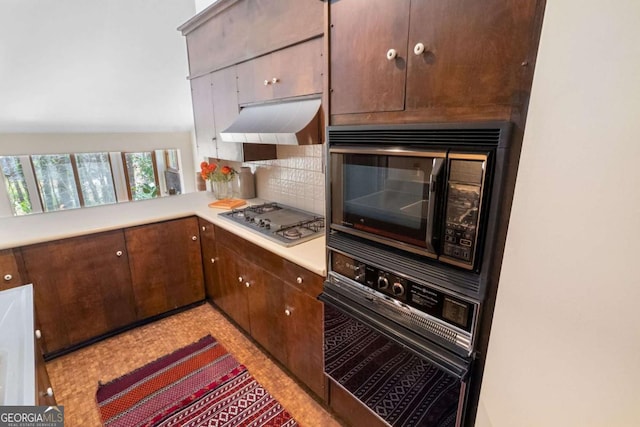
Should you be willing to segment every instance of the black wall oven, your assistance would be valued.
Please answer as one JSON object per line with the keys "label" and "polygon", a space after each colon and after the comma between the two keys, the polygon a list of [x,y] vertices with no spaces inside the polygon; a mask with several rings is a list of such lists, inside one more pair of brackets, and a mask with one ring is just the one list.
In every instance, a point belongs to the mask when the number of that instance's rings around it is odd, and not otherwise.
{"label": "black wall oven", "polygon": [[381,420],[392,426],[457,426],[467,424],[469,408],[476,405],[492,307],[487,311],[487,300],[494,296],[500,262],[493,253],[501,228],[499,215],[510,158],[510,124],[484,123],[371,126],[329,126],[328,131],[327,158],[328,276],[320,299],[325,302],[325,372],[332,380],[332,386],[341,387],[367,407]]}

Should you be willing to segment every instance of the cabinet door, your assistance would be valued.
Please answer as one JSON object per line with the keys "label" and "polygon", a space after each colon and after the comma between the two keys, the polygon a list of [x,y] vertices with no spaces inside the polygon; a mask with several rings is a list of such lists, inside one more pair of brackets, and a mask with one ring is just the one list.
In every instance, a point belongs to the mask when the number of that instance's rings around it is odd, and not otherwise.
{"label": "cabinet door", "polygon": [[[412,1],[409,43],[409,65],[407,74],[406,109],[432,107],[448,107],[482,105],[509,105],[518,101],[511,98],[519,93],[528,69],[521,64],[534,58],[527,58],[532,37],[536,0],[488,0],[484,1],[464,0]],[[417,42],[425,45],[425,53],[416,55],[412,52]]]}
{"label": "cabinet door", "polygon": [[216,157],[216,149],[215,145],[216,131],[214,120],[211,80],[211,75],[207,74],[191,80],[192,101],[193,109],[196,143],[199,157]]}
{"label": "cabinet door", "polygon": [[325,381],[323,359],[323,307],[322,303],[289,285],[284,283],[284,305],[281,309],[283,314],[283,331],[286,336],[287,366],[295,375],[320,397],[324,396]]}
{"label": "cabinet door", "polygon": [[214,301],[220,308],[240,325],[246,332],[250,333],[251,329],[247,296],[247,289],[245,285],[247,277],[242,275],[247,270],[241,267],[245,262],[241,257],[234,252],[225,248],[218,243],[217,251],[220,262],[220,275],[221,281],[220,285],[221,295]]}
{"label": "cabinet door", "polygon": [[205,290],[206,297],[215,301],[221,294],[220,281],[218,269],[219,263],[217,259],[217,255],[215,241],[215,229],[214,225],[205,220],[199,219],[200,231],[200,240],[203,263]]}
{"label": "cabinet door", "polygon": [[272,65],[272,56],[269,54],[242,63],[237,65],[237,75],[238,97],[239,103],[242,104],[265,101],[273,98],[273,86],[271,80],[273,76]]}
{"label": "cabinet door", "polygon": [[215,124],[216,134],[217,158],[235,161],[244,161],[243,152],[243,144],[224,142],[220,137],[220,133],[231,125],[239,113],[237,83],[235,67],[228,67],[211,74],[211,82],[213,109],[213,115]]}
{"label": "cabinet door", "polygon": [[23,257],[27,273],[34,286],[35,307],[42,334],[44,352],[50,353],[87,340],[132,323],[136,320],[131,281],[124,237],[122,231],[114,231],[31,246],[22,248]]}
{"label": "cabinet door", "polygon": [[274,99],[285,98],[322,93],[323,47],[323,38],[317,38],[312,40],[272,53],[271,64],[271,83]]}
{"label": "cabinet door", "polygon": [[193,217],[130,228],[125,230],[126,241],[131,263],[131,274],[138,318],[143,319],[175,309],[204,299],[203,271],[197,219]]}
{"label": "cabinet door", "polygon": [[283,287],[282,280],[254,265],[248,294],[251,328],[251,336],[283,364],[287,365],[287,353],[283,331],[282,316]]}
{"label": "cabinet door", "polygon": [[240,104],[260,102],[276,99],[322,93],[323,45],[323,38],[316,38],[240,64],[237,66],[238,84],[238,97]]}
{"label": "cabinet door", "polygon": [[[404,109],[405,85],[410,0],[344,0],[330,3],[330,46],[331,114],[338,114],[383,111],[395,111]],[[398,55],[395,59],[387,60],[387,52],[394,48]]]}
{"label": "cabinet door", "polygon": [[22,285],[26,283],[23,278],[20,270],[19,261],[15,256],[20,254],[18,250],[15,254],[13,249],[8,249],[6,250],[0,250],[0,291]]}

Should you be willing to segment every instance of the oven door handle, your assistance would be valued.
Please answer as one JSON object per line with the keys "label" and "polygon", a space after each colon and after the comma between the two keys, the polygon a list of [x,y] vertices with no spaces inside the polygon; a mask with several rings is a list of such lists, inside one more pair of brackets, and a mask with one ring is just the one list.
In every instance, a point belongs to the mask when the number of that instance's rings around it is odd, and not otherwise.
{"label": "oven door handle", "polygon": [[426,246],[432,253],[436,253],[433,243],[434,238],[435,218],[435,212],[437,200],[439,195],[437,194],[438,188],[439,178],[443,170],[444,162],[444,158],[433,158],[433,164],[432,171],[430,175],[429,188],[429,196],[427,210],[427,224],[425,240]]}

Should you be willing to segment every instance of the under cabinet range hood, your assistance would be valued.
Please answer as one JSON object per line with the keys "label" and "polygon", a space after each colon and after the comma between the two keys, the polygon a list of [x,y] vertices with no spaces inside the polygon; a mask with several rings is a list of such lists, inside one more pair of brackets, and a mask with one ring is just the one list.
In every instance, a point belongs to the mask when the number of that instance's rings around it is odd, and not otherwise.
{"label": "under cabinet range hood", "polygon": [[305,145],[321,143],[320,130],[320,120],[319,115],[321,100],[314,98],[310,99],[287,101],[249,106],[244,107],[235,121],[226,129],[219,134],[224,142],[243,143],[278,144],[283,145]]}

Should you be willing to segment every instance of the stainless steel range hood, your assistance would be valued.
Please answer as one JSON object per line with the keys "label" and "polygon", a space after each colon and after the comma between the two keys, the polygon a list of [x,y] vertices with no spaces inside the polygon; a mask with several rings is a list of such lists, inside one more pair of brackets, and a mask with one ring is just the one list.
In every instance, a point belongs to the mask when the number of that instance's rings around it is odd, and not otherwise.
{"label": "stainless steel range hood", "polygon": [[219,134],[224,142],[295,145],[304,145],[320,143],[320,125],[319,114],[321,99],[310,99],[287,101],[244,107],[233,124]]}

